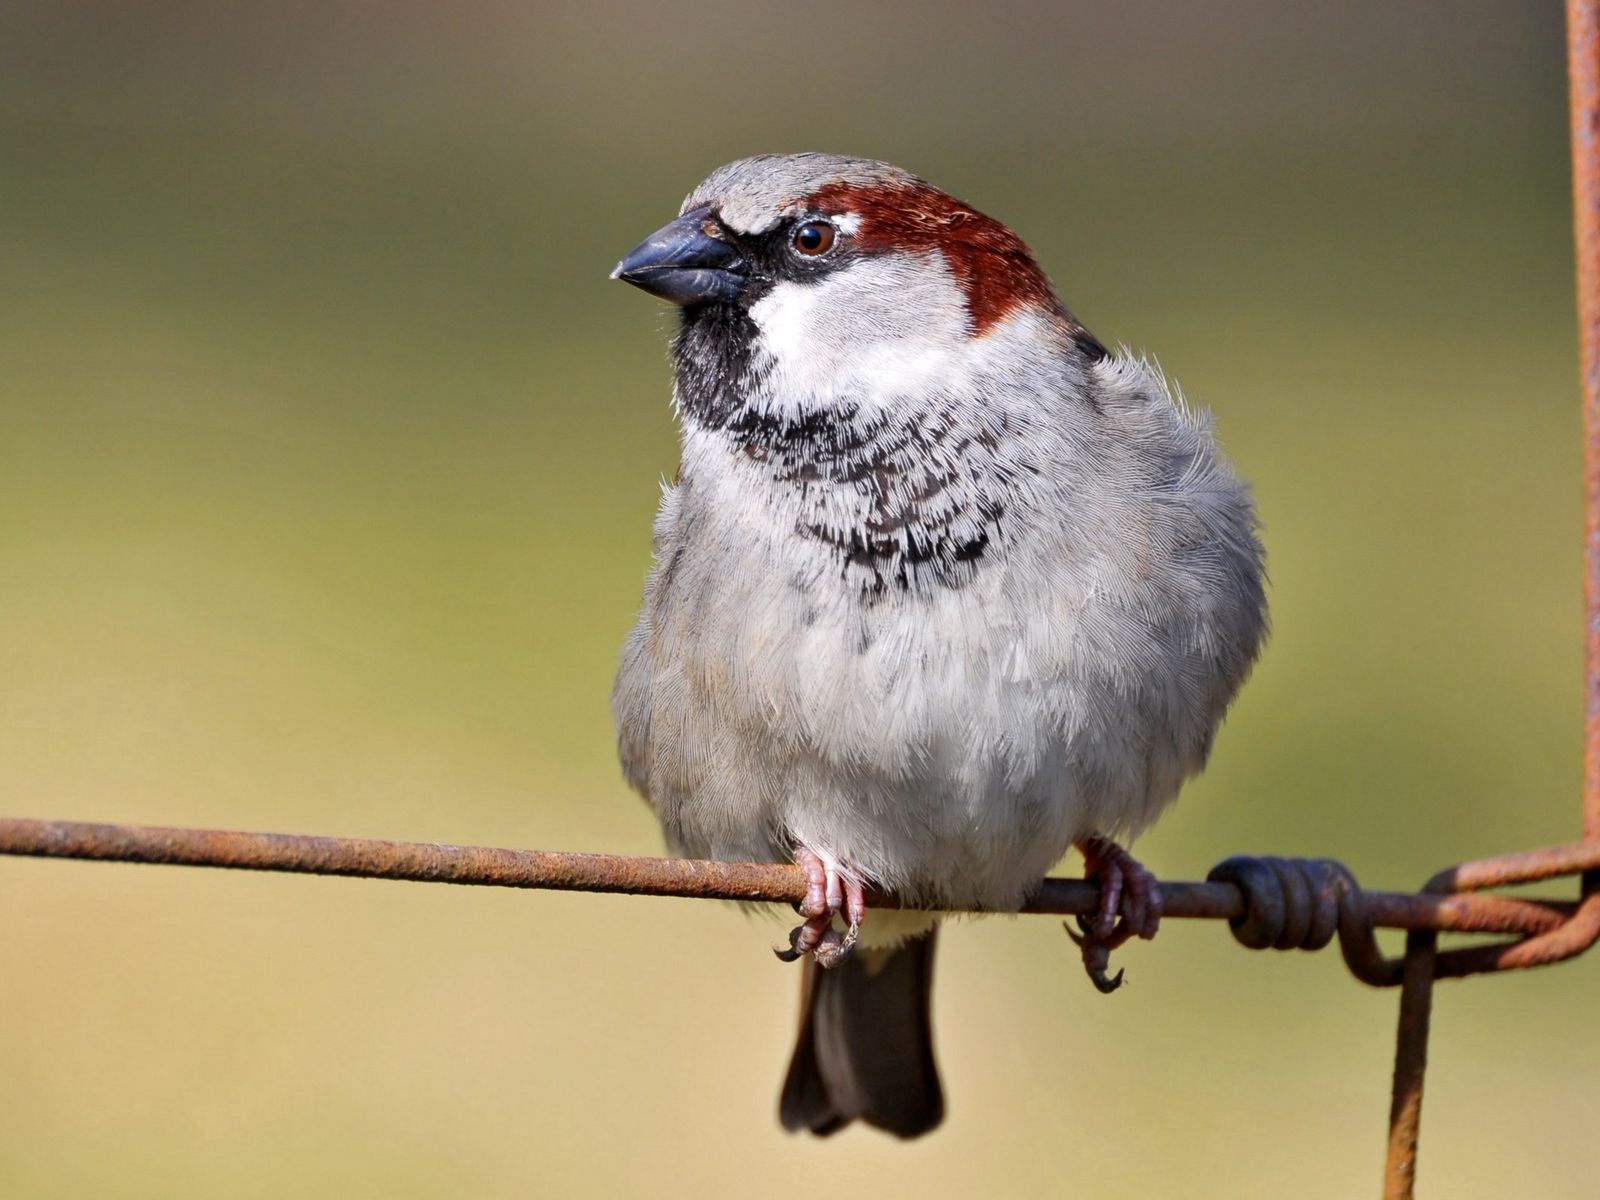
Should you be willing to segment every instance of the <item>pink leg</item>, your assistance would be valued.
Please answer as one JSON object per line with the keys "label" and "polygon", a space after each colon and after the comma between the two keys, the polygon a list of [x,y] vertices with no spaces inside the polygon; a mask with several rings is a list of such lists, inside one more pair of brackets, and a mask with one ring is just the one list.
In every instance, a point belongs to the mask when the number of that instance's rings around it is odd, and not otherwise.
{"label": "pink leg", "polygon": [[1098,881],[1101,888],[1100,905],[1092,918],[1079,917],[1082,935],[1071,934],[1083,952],[1086,969],[1097,988],[1103,992],[1114,991],[1122,983],[1123,971],[1108,979],[1109,953],[1134,936],[1153,938],[1158,930],[1162,911],[1162,897],[1157,879],[1125,850],[1105,837],[1095,835],[1076,843],[1085,860],[1086,878]]}
{"label": "pink leg", "polygon": [[[855,946],[866,911],[864,888],[860,881],[845,872],[841,865],[801,846],[795,852],[795,860],[806,875],[807,890],[799,909],[805,921],[790,932],[790,947],[773,951],[782,961],[794,961],[804,955],[812,955],[820,966],[831,967],[846,961]],[[834,927],[834,916],[843,916],[849,926],[842,935]]]}

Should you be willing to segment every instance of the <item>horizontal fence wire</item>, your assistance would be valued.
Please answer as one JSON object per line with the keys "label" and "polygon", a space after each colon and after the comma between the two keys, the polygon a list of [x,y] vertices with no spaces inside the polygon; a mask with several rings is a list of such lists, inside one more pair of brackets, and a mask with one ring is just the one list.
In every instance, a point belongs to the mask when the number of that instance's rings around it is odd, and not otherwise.
{"label": "horizontal fence wire", "polygon": [[[1347,962],[1359,978],[1382,987],[1400,982],[1399,964],[1382,960],[1371,932],[1377,928],[1512,936],[1514,940],[1454,952],[1475,957],[1459,975],[1542,963],[1497,961],[1517,949],[1562,935],[1592,941],[1600,928],[1600,904],[1477,893],[1476,888],[1529,882],[1600,869],[1600,839],[1465,864],[1438,874],[1421,894],[1361,890],[1348,870],[1331,860],[1238,857],[1217,866],[1205,882],[1162,882],[1163,915],[1175,918],[1227,920],[1242,943],[1252,948],[1319,949],[1338,935]],[[0,820],[0,854],[56,858],[237,869],[464,885],[797,904],[807,891],[803,873],[793,865],[643,857],[336,837],[7,818]],[[1020,910],[1029,914],[1080,915],[1094,912],[1099,904],[1099,884],[1080,879],[1046,878]],[[869,893],[870,907],[901,908],[896,896]]]}
{"label": "horizontal fence wire", "polygon": [[[0,854],[23,856],[189,866],[483,886],[795,904],[805,898],[805,877],[798,867],[786,864],[680,859],[353,838],[66,821],[0,818]],[[1577,906],[1575,902],[1474,894],[1441,895],[1361,890],[1354,897],[1369,925],[1382,928],[1535,935],[1561,927]],[[1240,920],[1249,908],[1245,893],[1233,882],[1165,882],[1161,883],[1164,917]],[[1073,915],[1096,911],[1100,885],[1084,879],[1047,877],[1020,910],[1024,914]],[[1600,868],[1600,842],[1581,842],[1520,857],[1539,864],[1536,874],[1493,871],[1493,881],[1469,886],[1495,886]],[[903,908],[894,895],[868,892],[870,908]],[[1476,863],[1451,870],[1490,875]]]}

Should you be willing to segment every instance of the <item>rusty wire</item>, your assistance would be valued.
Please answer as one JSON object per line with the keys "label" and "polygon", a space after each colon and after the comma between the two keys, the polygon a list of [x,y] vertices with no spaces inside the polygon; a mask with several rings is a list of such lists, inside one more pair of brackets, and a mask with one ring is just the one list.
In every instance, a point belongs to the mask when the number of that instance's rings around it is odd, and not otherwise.
{"label": "rusty wire", "polygon": [[[738,863],[316,836],[9,818],[0,818],[0,854],[24,856],[225,868],[466,885],[798,904],[805,894],[804,875],[794,866],[770,863]],[[1399,983],[1399,966],[1379,956],[1372,933],[1377,928],[1512,936],[1515,940],[1486,948],[1525,946],[1570,930],[1587,911],[1588,903],[1479,894],[1473,888],[1544,879],[1600,868],[1600,842],[1583,842],[1455,867],[1436,878],[1461,882],[1418,894],[1361,890],[1346,867],[1328,860],[1235,857],[1218,866],[1204,883],[1162,882],[1165,917],[1228,920],[1238,941],[1251,948],[1320,949],[1337,933],[1355,974],[1378,987]],[[1083,879],[1046,878],[1023,908],[1023,913],[1069,915],[1091,913],[1099,903],[1099,886]],[[901,907],[894,895],[870,894],[874,908]]]}
{"label": "rusty wire", "polygon": [[1585,513],[1586,693],[1583,815],[1585,837],[1600,837],[1600,0],[1567,0],[1567,41],[1577,303],[1582,404]]}

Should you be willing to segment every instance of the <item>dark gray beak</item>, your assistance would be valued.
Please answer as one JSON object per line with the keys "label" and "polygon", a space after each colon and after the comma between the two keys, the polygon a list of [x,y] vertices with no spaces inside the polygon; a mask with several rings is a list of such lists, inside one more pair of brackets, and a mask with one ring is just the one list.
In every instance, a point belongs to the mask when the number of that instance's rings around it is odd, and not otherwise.
{"label": "dark gray beak", "polygon": [[748,281],[748,265],[731,244],[707,231],[719,229],[706,207],[690,211],[654,233],[624,257],[610,275],[680,306],[736,299]]}

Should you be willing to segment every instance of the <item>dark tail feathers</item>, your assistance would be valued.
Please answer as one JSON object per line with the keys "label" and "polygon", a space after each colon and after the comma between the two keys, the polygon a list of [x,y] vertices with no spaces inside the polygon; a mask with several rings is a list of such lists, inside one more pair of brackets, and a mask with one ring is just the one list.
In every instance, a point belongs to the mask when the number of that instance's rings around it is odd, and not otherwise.
{"label": "dark tail feathers", "polygon": [[902,1138],[918,1137],[939,1125],[944,1113],[943,1095],[933,1051],[930,1005],[935,930],[891,950],[859,950],[841,966],[825,970],[805,960],[800,1032],[781,1094],[780,1119],[785,1129],[827,1136],[857,1119]]}

